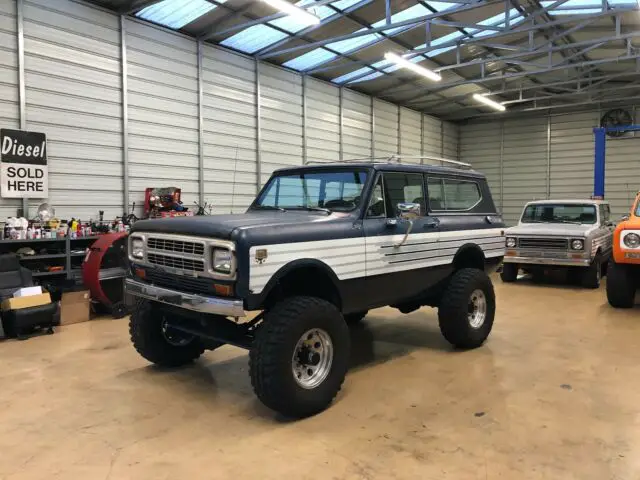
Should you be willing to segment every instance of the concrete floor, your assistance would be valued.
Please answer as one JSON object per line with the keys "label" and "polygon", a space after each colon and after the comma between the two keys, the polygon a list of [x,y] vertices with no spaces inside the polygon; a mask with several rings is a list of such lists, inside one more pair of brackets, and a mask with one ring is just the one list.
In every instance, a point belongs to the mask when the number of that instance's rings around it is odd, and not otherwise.
{"label": "concrete floor", "polygon": [[599,480],[640,478],[640,310],[612,310],[606,303],[604,289],[593,291],[525,282],[505,286],[497,280],[498,311],[492,336],[484,347],[471,352],[454,352],[440,336],[433,310],[427,309],[405,316],[390,308],[373,311],[361,327],[353,329],[353,367],[335,404],[320,416],[297,422],[285,421],[261,405],[253,395],[247,373],[247,353],[229,346],[207,354],[193,366],[169,372],[148,365],[129,345],[126,320],[95,321],[59,329],[57,335],[0,343],[0,479],[279,479],[500,479]]}

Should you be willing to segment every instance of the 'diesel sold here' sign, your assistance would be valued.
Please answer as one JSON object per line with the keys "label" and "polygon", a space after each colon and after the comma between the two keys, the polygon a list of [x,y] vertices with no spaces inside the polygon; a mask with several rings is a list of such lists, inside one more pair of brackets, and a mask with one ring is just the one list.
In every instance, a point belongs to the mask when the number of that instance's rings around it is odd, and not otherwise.
{"label": "'diesel sold here' sign", "polygon": [[5,129],[0,129],[0,189],[2,197],[19,198],[48,198],[48,173],[46,137],[44,133]]}

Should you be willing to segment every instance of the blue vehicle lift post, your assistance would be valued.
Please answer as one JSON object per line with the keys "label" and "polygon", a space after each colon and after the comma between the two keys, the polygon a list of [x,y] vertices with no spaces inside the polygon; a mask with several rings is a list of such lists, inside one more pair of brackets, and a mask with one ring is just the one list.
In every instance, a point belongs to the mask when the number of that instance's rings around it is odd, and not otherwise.
{"label": "blue vehicle lift post", "polygon": [[594,176],[594,183],[593,196],[597,199],[604,199],[605,189],[605,166],[606,144],[606,133],[613,132],[617,132],[640,131],[640,125],[627,125],[629,126],[615,127],[598,127],[593,129],[595,137],[595,153]]}

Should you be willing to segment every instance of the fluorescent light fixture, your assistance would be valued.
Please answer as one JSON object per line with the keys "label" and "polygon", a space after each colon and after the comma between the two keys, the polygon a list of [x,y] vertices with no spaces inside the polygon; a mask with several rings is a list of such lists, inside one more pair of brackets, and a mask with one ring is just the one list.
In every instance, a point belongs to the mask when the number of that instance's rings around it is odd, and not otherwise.
{"label": "fluorescent light fixture", "polygon": [[285,13],[299,21],[310,25],[319,24],[321,19],[305,10],[292,4],[285,0],[262,0],[263,2],[284,13]]}
{"label": "fluorescent light fixture", "polygon": [[479,102],[491,107],[497,110],[501,111],[505,111],[506,107],[505,106],[486,97],[482,95],[475,93],[474,95],[473,93],[473,98]]}
{"label": "fluorescent light fixture", "polygon": [[387,52],[384,56],[386,60],[393,62],[401,66],[427,78],[434,81],[439,81],[443,78],[440,75],[428,69],[421,66],[417,65],[398,55],[391,52]]}

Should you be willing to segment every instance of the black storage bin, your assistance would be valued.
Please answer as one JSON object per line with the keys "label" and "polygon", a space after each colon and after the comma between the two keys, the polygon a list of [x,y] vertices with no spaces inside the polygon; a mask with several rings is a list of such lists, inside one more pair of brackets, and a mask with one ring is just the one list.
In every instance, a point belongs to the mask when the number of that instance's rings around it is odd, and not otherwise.
{"label": "black storage bin", "polygon": [[2,313],[3,325],[6,337],[11,337],[24,338],[41,329],[46,329],[48,333],[53,333],[54,319],[58,306],[56,302],[50,304],[14,310],[5,311]]}

